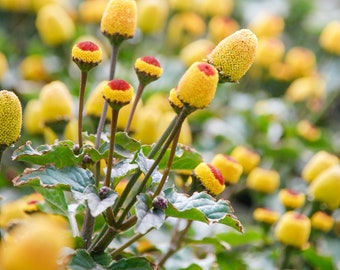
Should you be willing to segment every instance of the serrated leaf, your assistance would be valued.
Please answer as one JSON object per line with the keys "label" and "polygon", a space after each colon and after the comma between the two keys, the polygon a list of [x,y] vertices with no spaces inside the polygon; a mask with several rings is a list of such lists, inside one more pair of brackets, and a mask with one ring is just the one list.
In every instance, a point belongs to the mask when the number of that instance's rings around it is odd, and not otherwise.
{"label": "serrated leaf", "polygon": [[95,183],[93,175],[89,170],[77,167],[66,167],[59,169],[54,166],[50,165],[45,167],[41,167],[37,169],[26,169],[23,173],[12,180],[15,187],[16,186],[28,185],[33,186],[40,186],[46,188],[50,188],[66,190],[70,190],[72,193],[75,199],[82,199],[85,189],[90,185],[94,185]]}
{"label": "serrated leaf", "polygon": [[214,223],[220,223],[231,227],[239,231],[243,232],[243,227],[237,217],[233,215],[233,210],[228,201],[224,200],[220,200],[216,201],[215,198],[204,192],[196,192],[190,197],[185,194],[177,193],[174,188],[169,188],[164,191],[165,197],[168,201],[168,206],[165,211],[167,216],[199,221],[209,224]]}
{"label": "serrated leaf", "polygon": [[131,257],[133,258],[123,259],[122,259],[117,262],[110,265],[109,270],[127,270],[125,269],[134,270],[152,270],[154,269],[151,265],[145,258],[140,257]]}
{"label": "serrated leaf", "polygon": [[125,160],[123,160],[114,165],[114,167],[112,168],[111,177],[115,180],[113,181],[118,181],[134,172],[138,169],[138,165],[136,164],[131,164],[131,160],[129,159]]}
{"label": "serrated leaf", "polygon": [[[144,155],[142,151],[140,151],[137,156],[136,161],[141,171],[145,174],[147,174],[147,173],[153,164],[155,160],[149,159]],[[158,170],[158,166],[156,166],[156,167],[152,174],[151,173],[151,178],[153,183],[159,183],[162,177],[162,175]]]}
{"label": "serrated leaf", "polygon": [[68,269],[71,270],[100,270],[105,269],[98,265],[97,265],[88,252],[82,249],[78,249],[77,252],[72,258],[68,266]]}
{"label": "serrated leaf", "polygon": [[48,189],[40,187],[35,187],[35,190],[43,196],[45,201],[42,207],[45,212],[67,216],[68,214],[68,205],[65,196],[64,191],[59,189]]}
{"label": "serrated leaf", "polygon": [[137,218],[137,222],[135,231],[139,233],[144,234],[149,230],[153,228],[159,229],[162,225],[164,222],[166,217],[164,211],[160,209],[156,209],[152,208],[152,200],[150,195],[148,194],[141,194],[137,196],[136,213]]}
{"label": "serrated leaf", "polygon": [[98,196],[98,192],[95,188],[94,186],[90,186],[86,189],[85,194],[85,199],[86,199],[92,216],[95,217],[99,215],[103,212],[109,207],[113,205],[115,201],[118,196],[118,194],[112,190],[110,190],[103,200]]}

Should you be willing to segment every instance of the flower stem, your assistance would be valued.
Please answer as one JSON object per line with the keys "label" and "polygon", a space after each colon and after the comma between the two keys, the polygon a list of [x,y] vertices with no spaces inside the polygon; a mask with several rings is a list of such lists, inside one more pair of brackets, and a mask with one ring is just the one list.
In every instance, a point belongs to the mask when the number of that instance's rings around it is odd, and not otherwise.
{"label": "flower stem", "polygon": [[82,123],[83,113],[84,101],[84,97],[86,85],[87,78],[88,72],[82,70],[81,75],[80,89],[79,102],[78,121],[78,140],[79,148],[81,149],[83,145],[82,136]]}
{"label": "flower stem", "polygon": [[293,247],[289,246],[285,246],[283,253],[283,256],[281,265],[279,269],[282,270],[288,269],[289,264],[291,255],[293,251]]}
{"label": "flower stem", "polygon": [[115,142],[115,136],[117,128],[117,122],[119,113],[119,109],[112,109],[112,113],[110,137],[110,145],[109,149],[108,160],[106,176],[105,180],[104,185],[105,186],[109,187],[110,185],[111,172],[113,163],[114,146]]}
{"label": "flower stem", "polygon": [[129,133],[130,128],[133,117],[138,103],[141,97],[143,91],[145,87],[145,85],[141,83],[139,83],[138,89],[136,95],[134,99],[133,105],[132,105],[128,120],[124,131],[127,133]]}

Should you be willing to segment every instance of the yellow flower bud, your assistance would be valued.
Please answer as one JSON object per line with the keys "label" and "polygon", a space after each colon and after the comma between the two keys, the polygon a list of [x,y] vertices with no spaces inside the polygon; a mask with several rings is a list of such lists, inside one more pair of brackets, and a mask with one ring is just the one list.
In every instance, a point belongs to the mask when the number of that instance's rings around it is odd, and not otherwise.
{"label": "yellow flower bud", "polygon": [[239,30],[240,27],[237,21],[231,18],[223,16],[215,16],[210,19],[208,26],[208,30],[210,38],[216,43],[220,42],[222,40],[228,36]]}
{"label": "yellow flower bud", "polygon": [[269,68],[272,64],[281,61],[285,51],[285,48],[283,43],[280,39],[272,37],[268,38],[261,38],[258,40],[258,44],[255,61],[255,64],[265,68]]}
{"label": "yellow flower bud", "polygon": [[49,76],[49,72],[47,66],[44,62],[43,56],[39,55],[31,55],[27,57],[20,63],[20,67],[19,67],[21,75],[25,80],[41,81],[45,81],[48,80]]}
{"label": "yellow flower bud", "polygon": [[170,0],[168,1],[171,9],[175,11],[191,11],[195,1],[193,0],[188,0],[184,1],[180,0]]}
{"label": "yellow flower bud", "polygon": [[69,14],[58,4],[51,3],[41,8],[38,12],[36,20],[36,26],[40,36],[44,42],[48,45],[53,46],[61,44],[71,39],[75,32],[75,26],[73,21]]}
{"label": "yellow flower bud", "polygon": [[116,109],[126,105],[131,101],[134,94],[134,90],[132,86],[130,84],[123,80],[117,79],[115,79],[110,81],[105,85],[103,86],[102,93],[105,100],[109,103],[111,107]]}
{"label": "yellow flower bud", "polygon": [[217,16],[229,16],[233,9],[234,5],[234,0],[202,0],[200,4],[200,9],[199,11],[202,15],[210,17]]}
{"label": "yellow flower bud", "polygon": [[295,77],[299,77],[308,76],[312,74],[316,67],[316,58],[314,52],[306,48],[300,47],[292,47],[286,54],[285,59],[285,63],[286,63],[290,66]]}
{"label": "yellow flower bud", "polygon": [[184,106],[181,100],[179,100],[177,96],[176,89],[174,88],[170,90],[169,97],[169,102],[171,106],[177,114],[178,113],[179,113],[183,107]]}
{"label": "yellow flower bud", "polygon": [[137,24],[142,33],[147,34],[151,34],[160,32],[164,28],[168,14],[169,10],[168,4],[166,0],[139,0],[137,3],[137,10],[138,12],[137,17],[138,19]]}
{"label": "yellow flower bud", "polygon": [[0,93],[0,149],[3,147],[7,147],[17,141],[20,135],[22,123],[22,109],[21,104],[19,99],[14,92],[9,91],[5,90],[1,90]]}
{"label": "yellow flower bud", "polygon": [[208,106],[212,100],[214,98],[218,82],[218,74],[216,69],[211,65],[207,63],[201,62],[196,62],[189,67],[189,68],[181,78],[176,89],[177,97],[186,105],[192,108],[196,109],[200,109]]}
{"label": "yellow flower bud", "polygon": [[8,63],[5,55],[4,54],[0,52],[0,83],[8,69]]}
{"label": "yellow flower bud", "polygon": [[114,189],[118,194],[120,196],[122,194],[126,187],[128,183],[128,180],[126,179],[121,179],[115,187],[115,189]]}
{"label": "yellow flower bud", "polygon": [[77,64],[81,71],[88,71],[99,64],[102,60],[102,52],[100,48],[96,44],[91,41],[83,41],[74,45],[72,49],[72,60]]}
{"label": "yellow flower bud", "polygon": [[194,175],[211,194],[216,195],[220,194],[225,188],[224,180],[222,175],[218,169],[213,166],[209,164],[201,162],[194,170],[193,173]]}
{"label": "yellow flower bud", "polygon": [[32,99],[27,102],[24,112],[24,115],[23,124],[25,131],[29,134],[43,134],[43,130],[44,124],[42,118],[40,101],[37,99]]}
{"label": "yellow flower bud", "polygon": [[138,118],[139,121],[136,124],[136,128],[135,132],[136,132],[133,137],[138,140],[140,140],[142,144],[151,144],[155,142],[158,138],[158,127],[160,123],[161,115],[159,111],[154,108],[146,106],[145,107],[141,109]]}
{"label": "yellow flower bud", "polygon": [[309,218],[302,214],[290,211],[282,215],[277,224],[275,228],[275,237],[281,242],[286,245],[291,246],[302,249],[307,247],[311,229],[311,222]]}
{"label": "yellow flower bud", "polygon": [[271,77],[279,81],[290,81],[293,79],[294,75],[291,66],[285,63],[279,62],[274,62],[276,63],[272,63],[269,68],[269,73]]}
{"label": "yellow flower bud", "polygon": [[101,32],[113,43],[120,43],[124,40],[132,38],[134,36],[137,24],[137,11],[136,2],[133,0],[110,0],[107,5],[104,11],[101,22]]}
{"label": "yellow flower bud", "polygon": [[39,99],[41,106],[41,113],[44,123],[50,122],[63,121],[69,121],[72,116],[73,112],[73,102],[72,97],[67,87],[63,82],[59,81],[54,81],[50,83],[43,86],[40,93]]}
{"label": "yellow flower bud", "polygon": [[284,28],[284,22],[283,18],[277,15],[268,13],[261,13],[253,19],[250,23],[248,27],[259,37],[274,37],[279,36],[282,32]]}
{"label": "yellow flower bud", "polygon": [[325,151],[321,150],[321,151],[317,152],[307,163],[303,169],[302,174],[302,178],[306,181],[310,183],[321,173],[327,169],[337,164],[339,164],[339,158],[336,156]]}
{"label": "yellow flower bud", "polygon": [[207,55],[211,52],[214,47],[214,43],[211,41],[207,39],[200,39],[192,42],[186,45],[180,52],[180,58],[183,63],[188,67],[194,63],[194,62],[201,61],[207,58]]}
{"label": "yellow flower bud", "polygon": [[254,220],[255,220],[262,223],[271,224],[275,223],[279,218],[280,217],[279,213],[273,210],[266,208],[256,208],[253,213],[253,216]]}
{"label": "yellow flower bud", "polygon": [[300,207],[304,205],[305,201],[305,194],[289,189],[281,189],[278,195],[281,203],[284,206],[288,209],[295,209]]}
{"label": "yellow flower bud", "polygon": [[252,150],[243,146],[236,146],[232,151],[230,155],[232,157],[238,162],[242,165],[244,173],[248,173],[259,164],[260,160],[260,158],[259,154]]}
{"label": "yellow flower bud", "polygon": [[247,178],[247,180],[246,184],[248,188],[264,193],[272,193],[276,191],[279,185],[280,181],[280,176],[278,172],[274,170],[270,170],[257,167],[250,172]]}
{"label": "yellow flower bud", "polygon": [[[85,104],[85,114],[92,117],[99,118],[100,118],[104,104],[105,100],[103,99],[102,90],[104,86],[109,82],[105,80],[101,82],[100,82],[90,94]],[[106,117],[107,120],[111,120],[111,109],[109,106]]]}
{"label": "yellow flower bud", "polygon": [[[119,114],[117,124],[117,128],[121,130],[124,130],[128,121],[128,120],[131,110],[135,97],[136,96],[134,96],[129,104],[121,108]],[[139,124],[142,111],[143,103],[141,99],[140,99],[137,105],[134,116],[131,123],[130,128],[130,132],[134,133],[136,131],[137,127]]]}
{"label": "yellow flower bud", "polygon": [[339,194],[340,186],[340,165],[333,165],[319,174],[313,181],[309,187],[308,192],[316,202],[317,201],[324,203],[329,209],[334,210],[340,206],[340,198]]}
{"label": "yellow flower bud", "polygon": [[100,23],[103,14],[105,9],[108,2],[108,0],[86,0],[82,2],[81,2],[79,6],[79,17],[82,22],[87,23]]}
{"label": "yellow flower bud", "polygon": [[324,212],[320,211],[318,211],[314,213],[311,218],[311,224],[313,229],[319,230],[323,232],[329,232],[332,228],[334,224],[334,220],[333,217]]}
{"label": "yellow flower bud", "polygon": [[156,58],[151,56],[145,56],[139,58],[135,61],[134,68],[138,77],[139,81],[144,85],[146,85],[153,81],[159,79],[162,74],[163,70],[160,65],[160,64]]}
{"label": "yellow flower bud", "polygon": [[219,77],[220,82],[235,82],[239,80],[248,70],[253,63],[255,59],[256,50],[257,46],[257,38],[254,33],[247,29],[242,29],[227,37],[220,42],[216,47],[208,56],[208,63],[212,64],[218,70],[220,78]]}
{"label": "yellow flower bud", "polygon": [[321,130],[312,124],[310,121],[306,120],[303,120],[299,121],[296,128],[297,132],[298,135],[308,141],[314,142],[315,141],[319,140],[321,136]]}
{"label": "yellow flower bud", "polygon": [[334,20],[330,22],[326,25],[326,26],[322,31],[319,40],[319,42],[322,48],[326,51],[333,54],[340,55],[340,45],[338,41],[339,41],[340,37],[340,21],[338,20]]}
{"label": "yellow flower bud", "polygon": [[235,160],[235,159],[230,156],[222,154],[219,154],[215,155],[211,162],[211,164],[217,168],[221,173],[224,178],[225,181],[230,184],[236,184],[238,181],[243,171],[243,169],[242,165]]}
{"label": "yellow flower bud", "polygon": [[311,76],[298,78],[293,81],[288,88],[285,94],[286,98],[291,102],[299,102],[304,101],[309,99],[318,98],[316,99],[324,98],[326,91],[326,82],[324,78],[323,78],[319,75],[316,74]]}

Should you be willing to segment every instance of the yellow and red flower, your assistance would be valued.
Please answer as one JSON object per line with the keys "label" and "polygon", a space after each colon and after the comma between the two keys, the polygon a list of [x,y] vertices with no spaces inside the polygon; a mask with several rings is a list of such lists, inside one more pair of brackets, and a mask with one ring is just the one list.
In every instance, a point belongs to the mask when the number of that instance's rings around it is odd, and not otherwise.
{"label": "yellow and red flower", "polygon": [[293,209],[298,208],[304,205],[305,201],[305,194],[300,192],[297,192],[293,190],[289,189],[281,189],[278,196],[279,196],[279,199],[283,206],[284,206],[288,209]]}
{"label": "yellow and red flower", "polygon": [[102,60],[102,51],[99,46],[91,41],[83,41],[74,45],[72,49],[72,60],[77,64],[81,71],[88,71],[99,64]]}
{"label": "yellow and red flower", "polygon": [[318,211],[314,213],[311,218],[311,224],[313,229],[319,230],[323,232],[329,232],[332,228],[334,224],[334,220],[333,217],[325,212],[319,211]]}
{"label": "yellow and red flower", "polygon": [[279,219],[280,215],[279,213],[273,210],[268,208],[264,208],[260,207],[261,208],[256,208],[253,213],[253,216],[254,220],[255,220],[262,223],[271,224],[275,223],[278,219]]}
{"label": "yellow and red flower", "polygon": [[144,85],[146,85],[153,81],[159,79],[162,74],[163,70],[160,64],[156,58],[152,56],[145,56],[137,59],[135,62],[134,68],[138,77],[139,81]]}
{"label": "yellow and red flower", "polygon": [[104,98],[110,105],[113,109],[118,109],[125,105],[127,105],[131,101],[133,97],[134,91],[133,87],[127,82],[124,80],[119,79],[115,79],[110,81],[109,81],[103,86],[102,93]]}
{"label": "yellow and red flower", "polygon": [[232,157],[238,162],[242,165],[244,173],[248,173],[259,164],[260,160],[260,155],[251,149],[248,148],[243,146],[236,146],[232,151],[230,155]]}
{"label": "yellow and red flower", "polygon": [[243,169],[242,165],[235,160],[235,159],[230,156],[222,154],[218,154],[216,155],[215,155],[211,162],[211,164],[217,168],[221,173],[227,183],[232,184],[236,184],[238,181],[243,171]]}
{"label": "yellow and red flower", "polygon": [[220,194],[225,188],[224,180],[222,175],[218,169],[210,164],[208,164],[203,162],[196,166],[196,167],[193,172],[194,175],[211,194],[216,195]]}
{"label": "yellow and red flower", "polygon": [[271,170],[257,167],[250,172],[247,178],[247,180],[246,184],[248,188],[261,192],[266,193],[272,193],[276,191],[279,185],[280,181],[280,176],[278,172],[274,170]]}

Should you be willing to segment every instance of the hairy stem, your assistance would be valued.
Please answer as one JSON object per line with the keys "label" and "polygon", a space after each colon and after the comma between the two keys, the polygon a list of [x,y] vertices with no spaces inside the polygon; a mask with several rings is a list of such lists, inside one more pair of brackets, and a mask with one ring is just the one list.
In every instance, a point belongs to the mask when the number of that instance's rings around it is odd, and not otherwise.
{"label": "hairy stem", "polygon": [[83,113],[84,101],[84,97],[86,85],[87,78],[88,72],[82,70],[81,75],[80,89],[79,100],[78,121],[78,140],[79,148],[81,149],[83,145],[82,134],[82,127]]}

